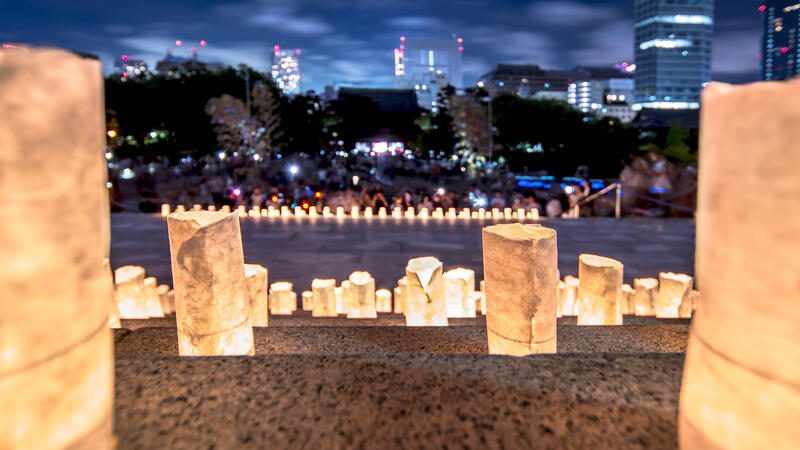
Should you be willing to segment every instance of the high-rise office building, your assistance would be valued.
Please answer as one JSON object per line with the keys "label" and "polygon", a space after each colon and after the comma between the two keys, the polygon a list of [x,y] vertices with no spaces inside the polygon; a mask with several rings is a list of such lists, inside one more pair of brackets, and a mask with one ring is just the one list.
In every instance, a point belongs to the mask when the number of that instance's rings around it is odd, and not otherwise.
{"label": "high-rise office building", "polygon": [[781,80],[800,75],[800,61],[798,61],[798,42],[800,31],[800,3],[796,0],[767,0],[758,8],[762,15],[764,31],[762,39],[761,62],[761,80]]}
{"label": "high-rise office building", "polygon": [[583,112],[590,112],[599,117],[616,117],[626,123],[631,122],[635,116],[632,106],[634,95],[634,82],[633,77],[635,72],[614,67],[579,67],[573,70],[576,74],[575,80],[568,88],[568,102],[575,108]]}
{"label": "high-rise office building", "polygon": [[300,49],[288,50],[282,50],[278,44],[273,47],[272,58],[271,77],[281,91],[287,95],[294,95],[300,93],[301,85],[301,74],[299,61]]}
{"label": "high-rise office building", "polygon": [[395,74],[395,89],[412,89],[416,91],[419,106],[428,109],[435,108],[438,92],[447,85],[451,85],[456,88],[463,88],[462,73],[462,52],[464,51],[463,38],[459,37],[449,40],[419,39],[408,39],[401,35],[399,45],[394,50]]}
{"label": "high-rise office building", "polygon": [[511,93],[525,98],[532,97],[540,92],[551,92],[566,93],[569,85],[574,81],[577,74],[571,71],[544,69],[537,65],[526,65],[498,64],[494,69],[480,77],[477,86],[485,89],[492,98],[502,94]]}
{"label": "high-rise office building", "polygon": [[701,91],[711,77],[711,65],[714,0],[635,0],[635,45],[634,52],[637,69],[635,73],[636,108],[687,109],[699,109]]}

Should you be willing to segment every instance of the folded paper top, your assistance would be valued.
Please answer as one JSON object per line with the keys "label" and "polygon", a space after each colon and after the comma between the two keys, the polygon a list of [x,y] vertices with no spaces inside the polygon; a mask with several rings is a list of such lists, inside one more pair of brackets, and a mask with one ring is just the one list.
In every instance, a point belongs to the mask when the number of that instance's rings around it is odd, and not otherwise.
{"label": "folded paper top", "polygon": [[611,258],[601,256],[589,254],[583,254],[579,256],[580,262],[587,265],[595,267],[622,268],[623,264],[619,261],[615,260]]}
{"label": "folded paper top", "polygon": [[131,280],[138,277],[144,277],[145,271],[141,266],[123,266],[115,270],[115,283],[123,283]]}
{"label": "folded paper top", "polygon": [[231,216],[236,216],[236,213],[232,213],[221,211],[217,212],[207,211],[187,211],[171,213],[168,217],[173,220],[191,222],[196,223],[199,228],[205,227],[221,221]]}
{"label": "folded paper top", "polygon": [[244,264],[245,274],[246,277],[256,276],[257,275],[264,274],[268,271],[263,266],[256,264]]}
{"label": "folded paper top", "polygon": [[536,240],[554,237],[557,232],[553,229],[544,227],[538,224],[508,223],[510,224],[501,224],[485,227],[483,231],[501,236],[506,239],[527,241],[528,240]]}
{"label": "folded paper top", "polygon": [[336,280],[334,279],[314,279],[312,282],[312,289],[316,288],[317,289],[331,288],[335,288]]}

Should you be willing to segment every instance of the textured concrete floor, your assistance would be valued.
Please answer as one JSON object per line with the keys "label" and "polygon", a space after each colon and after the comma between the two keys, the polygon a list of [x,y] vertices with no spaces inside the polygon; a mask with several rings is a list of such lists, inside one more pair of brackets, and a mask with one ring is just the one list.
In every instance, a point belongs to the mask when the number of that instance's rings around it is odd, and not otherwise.
{"label": "textured concrete floor", "polygon": [[[494,221],[375,219],[369,221],[362,219],[245,219],[241,221],[245,262],[261,264],[268,268],[270,281],[289,281],[295,283],[295,291],[309,290],[312,278],[328,278],[345,279],[355,270],[367,270],[374,275],[378,287],[392,288],[403,274],[407,261],[418,256],[436,256],[444,262],[446,270],[460,266],[475,270],[477,280],[482,279],[481,229]],[[558,230],[559,269],[562,275],[577,275],[578,254],[593,253],[618,259],[625,265],[624,278],[628,282],[637,277],[656,276],[660,270],[693,274],[694,238],[694,221],[687,219],[651,219],[632,218],[619,221],[611,219],[545,220],[541,224]],[[130,214],[112,214],[112,234],[111,263],[114,268],[128,264],[141,265],[161,283],[172,285],[166,221],[158,215]]]}

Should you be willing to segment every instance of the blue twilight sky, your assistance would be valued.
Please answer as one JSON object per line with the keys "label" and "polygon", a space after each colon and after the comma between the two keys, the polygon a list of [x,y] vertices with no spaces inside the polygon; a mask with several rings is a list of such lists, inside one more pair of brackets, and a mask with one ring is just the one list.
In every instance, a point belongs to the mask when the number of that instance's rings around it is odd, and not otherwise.
{"label": "blue twilight sky", "polygon": [[[234,65],[243,62],[263,72],[268,68],[272,46],[301,49],[302,88],[319,90],[328,83],[365,81],[371,86],[391,86],[393,71],[392,49],[399,45],[398,36],[444,38],[456,34],[464,38],[464,81],[470,84],[497,63],[537,63],[544,67],[568,69],[577,65],[611,65],[624,60],[633,61],[633,0],[439,0],[128,0],[0,0],[0,41],[55,46],[99,54],[106,72],[112,70],[113,59],[123,54],[144,59],[152,67],[179,38],[185,45],[174,54],[188,56],[190,47],[206,39],[208,46],[200,50],[200,59]],[[713,71],[715,80],[738,83],[757,80],[760,24],[756,0],[724,0],[716,2]]]}

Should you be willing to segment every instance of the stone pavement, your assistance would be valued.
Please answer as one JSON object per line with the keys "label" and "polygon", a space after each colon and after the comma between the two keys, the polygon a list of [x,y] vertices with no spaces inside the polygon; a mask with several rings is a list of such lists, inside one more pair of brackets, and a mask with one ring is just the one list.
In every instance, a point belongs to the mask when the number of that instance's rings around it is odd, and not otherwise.
{"label": "stone pavement", "polygon": [[[247,218],[241,220],[245,262],[265,265],[269,270],[269,281],[289,281],[294,283],[296,292],[309,290],[312,278],[327,278],[346,279],[352,271],[366,270],[373,274],[378,288],[392,288],[403,274],[408,259],[421,256],[435,256],[444,262],[446,270],[460,266],[476,270],[476,280],[483,279],[481,244],[481,228],[495,221],[393,219],[343,219]],[[578,254],[593,253],[617,259],[625,265],[624,276],[627,283],[638,277],[656,276],[660,270],[693,274],[695,223],[689,219],[663,219],[627,218],[620,221],[602,218],[588,218],[577,220],[552,219],[540,221],[542,225],[556,229],[558,234],[559,267],[562,275],[577,275]],[[113,268],[129,264],[142,266],[161,283],[172,285],[169,248],[166,220],[157,215],[120,213],[112,215],[111,263]]]}

